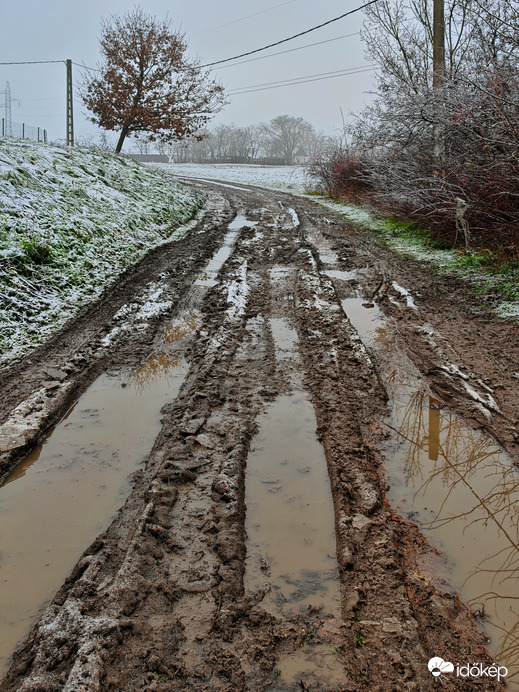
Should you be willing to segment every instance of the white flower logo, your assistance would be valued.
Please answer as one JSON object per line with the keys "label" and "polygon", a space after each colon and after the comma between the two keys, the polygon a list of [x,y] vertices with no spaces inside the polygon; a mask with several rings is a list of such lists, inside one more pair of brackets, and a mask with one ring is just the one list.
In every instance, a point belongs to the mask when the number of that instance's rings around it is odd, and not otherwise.
{"label": "white flower logo", "polygon": [[453,663],[444,661],[441,657],[434,657],[429,660],[428,664],[428,668],[431,673],[437,678],[441,673],[449,673],[454,672],[454,667]]}

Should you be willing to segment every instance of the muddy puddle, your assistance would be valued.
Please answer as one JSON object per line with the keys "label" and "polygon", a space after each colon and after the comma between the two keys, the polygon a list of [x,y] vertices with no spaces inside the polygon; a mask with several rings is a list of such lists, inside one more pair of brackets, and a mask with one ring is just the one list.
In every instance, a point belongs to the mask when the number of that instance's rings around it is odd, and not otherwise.
{"label": "muddy puddle", "polygon": [[519,690],[519,475],[510,458],[491,438],[465,425],[459,417],[445,409],[430,394],[407,358],[398,351],[391,324],[376,307],[359,299],[345,299],[342,306],[364,342],[376,352],[390,400],[391,412],[385,423],[392,434],[382,450],[387,460],[387,475],[391,488],[388,499],[404,518],[417,524],[434,549],[441,551],[443,557],[433,553],[424,561],[423,570],[439,587],[459,595],[479,617],[490,640],[488,650],[496,662],[509,668],[507,682],[511,690]]}
{"label": "muddy puddle", "polygon": [[315,247],[321,261],[325,265],[336,265],[339,261],[339,257],[337,253],[333,248],[333,242],[324,234],[316,228],[314,227],[307,232],[307,238]]}
{"label": "muddy puddle", "polygon": [[186,362],[177,357],[161,354],[153,356],[132,373],[113,375],[105,374],[98,378],[79,399],[51,434],[16,467],[0,488],[0,671],[4,671],[15,647],[27,633],[38,614],[59,588],[84,550],[108,526],[130,491],[129,475],[138,468],[149,451],[160,429],[160,408],[175,397],[186,372]]}
{"label": "muddy puddle", "polygon": [[258,421],[259,431],[255,437],[247,461],[246,500],[247,511],[246,528],[248,539],[248,556],[246,566],[246,588],[250,593],[266,587],[270,590],[262,601],[263,606],[275,615],[281,612],[306,612],[309,606],[322,606],[324,612],[338,613],[339,605],[333,506],[326,462],[322,448],[315,434],[316,422],[313,407],[303,392],[297,392],[290,395],[281,396],[268,406],[266,412]]}
{"label": "muddy puddle", "polygon": [[276,354],[278,360],[292,357],[297,347],[298,341],[297,331],[295,330],[285,318],[277,318],[271,317],[269,321],[274,342]]}
{"label": "muddy puddle", "polygon": [[335,279],[342,281],[351,281],[357,283],[359,276],[359,270],[353,270],[348,271],[328,269],[322,272],[330,278]]}
{"label": "muddy puddle", "polygon": [[[336,646],[322,642],[313,648],[305,647],[283,658],[279,659],[276,665],[275,674],[280,676],[278,681],[274,683],[271,689],[280,691],[305,689],[330,690],[343,689],[345,683],[344,674],[338,660]],[[304,680],[305,688],[300,684]]]}
{"label": "muddy puddle", "polygon": [[[247,460],[246,481],[246,508],[247,555],[245,570],[245,589],[259,599],[263,608],[276,616],[291,614],[309,615],[314,612],[327,619],[327,625],[318,632],[301,630],[302,641],[308,636],[308,644],[278,661],[276,665],[276,681],[272,689],[285,689],[284,684],[293,685],[303,678],[309,684],[313,679],[328,684],[341,683],[342,670],[332,638],[340,624],[340,603],[332,497],[324,452],[315,434],[316,422],[314,409],[304,392],[295,391],[278,397],[258,420],[259,431],[254,438]],[[293,339],[289,326],[277,323],[277,347],[283,347]]]}
{"label": "muddy puddle", "polygon": [[341,305],[345,313],[361,338],[368,345],[380,345],[392,330],[390,325],[376,304],[361,298],[346,298],[341,301]]}

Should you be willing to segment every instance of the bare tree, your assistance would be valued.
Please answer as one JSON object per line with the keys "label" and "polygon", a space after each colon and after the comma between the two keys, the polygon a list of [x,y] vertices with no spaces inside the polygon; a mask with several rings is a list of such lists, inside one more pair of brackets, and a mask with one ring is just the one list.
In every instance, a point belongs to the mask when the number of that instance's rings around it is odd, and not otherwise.
{"label": "bare tree", "polygon": [[313,126],[301,117],[294,117],[286,115],[280,115],[273,119],[267,124],[262,124],[262,129],[265,135],[267,142],[266,146],[272,155],[279,156],[285,159],[286,163],[290,165],[293,163],[295,154],[301,149],[306,150],[309,140],[315,136],[315,132]]}
{"label": "bare tree", "polygon": [[[432,89],[432,2],[425,0],[381,0],[367,9],[368,18],[363,33],[370,59],[378,63],[378,95],[346,129],[351,146],[345,151],[330,149],[328,157],[318,161],[321,170],[334,185],[344,171],[358,181],[358,162],[362,161],[361,180],[366,181],[384,206],[424,221],[443,240],[454,243],[464,241],[496,248],[504,254],[519,255],[519,170],[516,163],[519,158],[519,50],[519,0],[446,0],[446,69],[442,88]],[[439,157],[435,135],[438,130],[443,132],[442,151]]]}
{"label": "bare tree", "polygon": [[[432,87],[432,63],[433,29],[432,3],[428,0],[381,0],[365,9],[367,17],[361,34],[366,46],[366,52],[369,59],[377,64],[377,77],[381,94],[398,88],[404,94],[422,94]],[[472,35],[473,26],[469,19],[469,8],[472,0],[446,0],[445,25],[446,49],[446,71],[445,78],[449,81],[455,81],[459,72],[466,67]]]}

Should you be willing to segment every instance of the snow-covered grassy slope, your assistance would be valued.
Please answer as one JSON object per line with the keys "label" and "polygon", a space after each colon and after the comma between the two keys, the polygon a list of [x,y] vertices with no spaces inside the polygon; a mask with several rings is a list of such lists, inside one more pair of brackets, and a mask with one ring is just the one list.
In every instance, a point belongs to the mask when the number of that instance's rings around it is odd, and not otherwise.
{"label": "snow-covered grassy slope", "polygon": [[54,331],[97,295],[119,274],[153,247],[184,233],[178,227],[196,213],[199,204],[193,193],[163,174],[124,158],[87,149],[64,148],[21,140],[0,139],[0,365]]}

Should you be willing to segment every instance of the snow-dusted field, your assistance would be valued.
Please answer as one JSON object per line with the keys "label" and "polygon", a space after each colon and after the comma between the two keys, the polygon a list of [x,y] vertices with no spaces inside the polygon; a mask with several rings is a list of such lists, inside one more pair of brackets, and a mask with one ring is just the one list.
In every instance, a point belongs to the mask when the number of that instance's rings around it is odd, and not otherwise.
{"label": "snow-dusted field", "polygon": [[146,164],[151,166],[156,167],[181,178],[190,177],[215,181],[225,181],[230,183],[252,185],[298,194],[304,194],[311,186],[301,166],[269,166],[238,164],[189,164]]}
{"label": "snow-dusted field", "polygon": [[32,343],[37,343],[54,331],[97,295],[119,274],[153,247],[171,238],[178,226],[193,216],[198,207],[197,199],[190,191],[159,172],[147,169],[128,159],[86,149],[60,147],[21,140],[1,139],[0,144],[0,363],[25,350]]}

